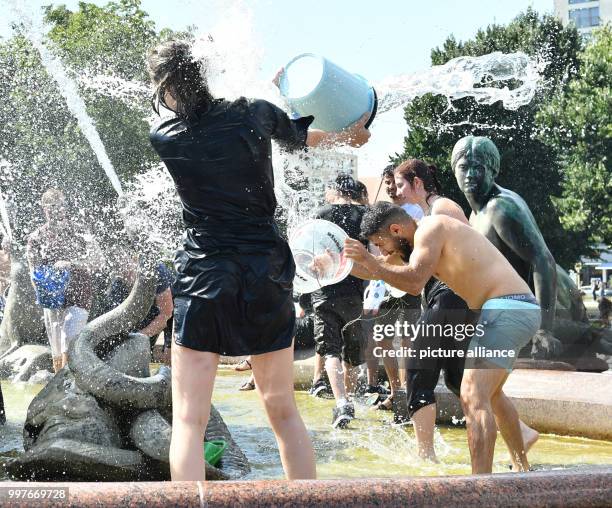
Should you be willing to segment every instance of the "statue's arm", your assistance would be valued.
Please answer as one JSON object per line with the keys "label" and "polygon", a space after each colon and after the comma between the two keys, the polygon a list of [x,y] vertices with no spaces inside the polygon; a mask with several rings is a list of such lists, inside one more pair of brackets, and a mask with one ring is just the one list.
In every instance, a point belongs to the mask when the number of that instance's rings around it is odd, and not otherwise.
{"label": "statue's arm", "polygon": [[531,265],[534,277],[535,295],[542,309],[542,318],[541,329],[552,333],[556,302],[556,266],[555,261],[546,244],[539,229],[530,214],[524,210],[517,204],[508,200],[498,199],[492,210],[492,222],[499,237],[516,255]]}

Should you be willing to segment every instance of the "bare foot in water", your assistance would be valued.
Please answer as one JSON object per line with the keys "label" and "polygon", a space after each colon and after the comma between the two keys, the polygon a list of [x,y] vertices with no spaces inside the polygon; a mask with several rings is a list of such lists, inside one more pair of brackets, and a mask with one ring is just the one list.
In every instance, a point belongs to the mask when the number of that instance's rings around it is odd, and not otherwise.
{"label": "bare foot in water", "polygon": [[524,444],[525,453],[529,452],[529,451],[539,438],[539,433],[535,430],[526,425],[522,420],[519,420],[522,435]]}

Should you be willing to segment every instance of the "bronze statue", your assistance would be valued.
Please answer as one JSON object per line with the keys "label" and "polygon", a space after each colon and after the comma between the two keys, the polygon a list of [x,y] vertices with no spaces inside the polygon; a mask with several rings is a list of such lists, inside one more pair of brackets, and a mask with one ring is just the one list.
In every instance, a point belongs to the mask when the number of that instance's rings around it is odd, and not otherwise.
{"label": "bronze statue", "polygon": [[458,185],[466,197],[472,210],[469,222],[499,249],[525,281],[531,286],[542,309],[542,319],[541,328],[533,338],[531,355],[535,358],[557,358],[562,357],[575,359],[588,349],[592,356],[596,352],[610,353],[612,346],[611,339],[600,334],[590,327],[580,295],[568,276],[556,263],[527,204],[518,194],[495,183],[500,167],[500,157],[498,149],[490,139],[485,137],[466,136],[457,142],[452,152],[451,163]]}

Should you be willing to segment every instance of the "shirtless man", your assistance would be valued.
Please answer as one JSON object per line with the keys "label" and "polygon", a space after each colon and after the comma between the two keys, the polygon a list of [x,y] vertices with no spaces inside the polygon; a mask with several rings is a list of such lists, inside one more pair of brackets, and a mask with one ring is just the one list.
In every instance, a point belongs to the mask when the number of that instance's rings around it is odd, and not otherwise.
{"label": "shirtless man", "polygon": [[378,258],[367,252],[362,243],[352,239],[345,240],[345,255],[356,263],[351,274],[366,279],[381,279],[393,286],[418,296],[432,275],[443,282],[468,303],[469,308],[482,310],[475,334],[466,355],[468,360],[461,386],[461,400],[466,418],[473,473],[491,473],[492,467],[497,425],[509,449],[512,462],[515,470],[526,472],[529,468],[516,410],[502,390],[519,350],[527,344],[540,325],[540,310],[529,288],[504,257],[487,239],[472,228],[455,219],[441,215],[423,217],[418,226],[408,214],[397,206],[387,203],[377,203],[363,217],[361,235],[379,248],[384,258]]}
{"label": "shirtless man", "polygon": [[[461,383],[463,376],[465,358],[454,354],[436,358],[423,358],[416,353],[407,360],[408,398],[409,416],[413,422],[418,452],[421,458],[436,460],[434,445],[434,430],[437,413],[435,391],[440,375],[440,370],[444,370],[444,380],[448,389],[459,397]],[[425,286],[423,293],[423,310],[419,322],[425,325],[450,324],[460,333],[456,338],[451,334],[419,334],[411,340],[411,349],[434,348],[440,347],[451,350],[466,349],[471,339],[465,337],[462,325],[472,324],[473,316],[466,303],[441,281],[433,278]],[[395,170],[396,193],[398,197],[418,206],[423,210],[425,216],[436,215],[446,215],[469,226],[469,222],[460,206],[455,202],[441,195],[442,188],[437,177],[437,168],[419,159],[406,159]],[[520,421],[526,453],[539,437],[539,433]],[[419,220],[413,216],[418,224]]]}

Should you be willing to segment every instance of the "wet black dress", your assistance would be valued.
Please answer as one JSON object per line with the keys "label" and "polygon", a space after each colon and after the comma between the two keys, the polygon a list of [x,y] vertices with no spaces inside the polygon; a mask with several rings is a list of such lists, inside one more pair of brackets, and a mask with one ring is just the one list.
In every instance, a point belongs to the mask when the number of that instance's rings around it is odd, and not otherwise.
{"label": "wet black dress", "polygon": [[292,120],[280,109],[266,101],[241,99],[232,102],[216,100],[211,109],[193,121],[166,119],[152,129],[150,136],[151,142],[172,176],[183,205],[183,217],[186,228],[182,248],[176,253],[175,264],[178,276],[173,291],[175,298],[175,342],[189,348],[232,356],[265,353],[289,347],[294,333],[295,313],[292,297],[292,285],[295,267],[289,247],[281,237],[273,218],[276,202],[273,187],[271,138],[277,140],[284,148],[292,150],[304,148],[308,126],[314,117]]}

